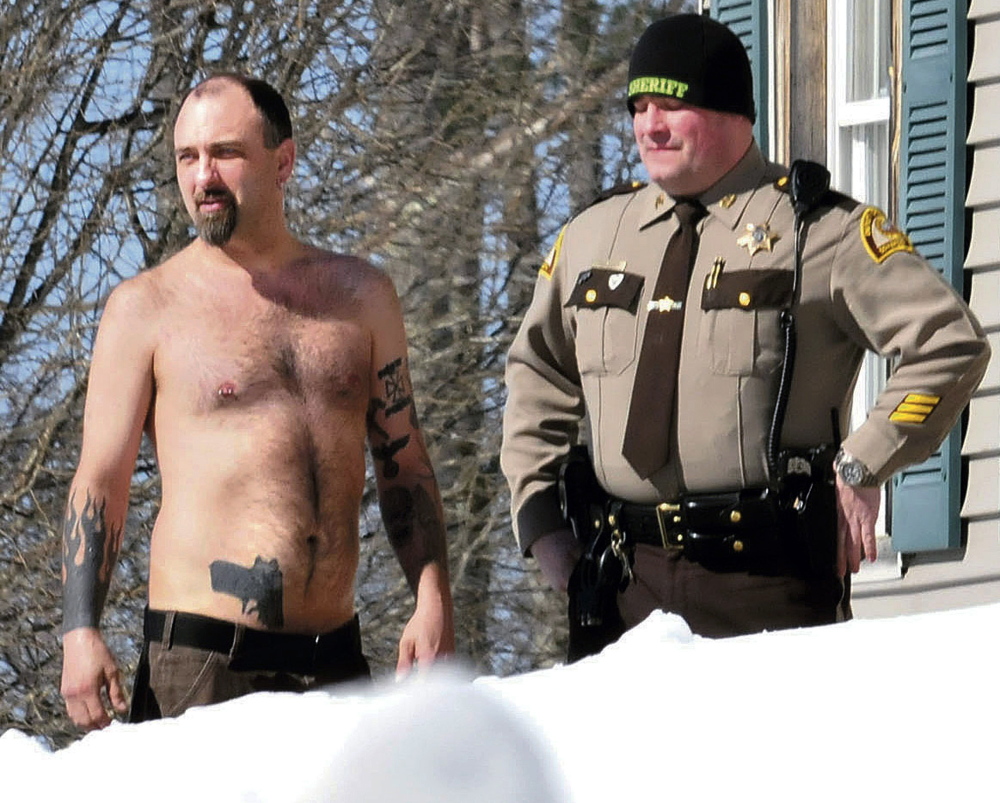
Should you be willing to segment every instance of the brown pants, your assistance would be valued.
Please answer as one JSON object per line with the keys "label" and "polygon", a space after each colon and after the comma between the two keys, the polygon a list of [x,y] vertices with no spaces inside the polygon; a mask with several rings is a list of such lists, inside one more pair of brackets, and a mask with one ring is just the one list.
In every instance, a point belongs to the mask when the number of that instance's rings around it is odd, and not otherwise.
{"label": "brown pants", "polygon": [[676,613],[684,618],[695,634],[715,638],[743,635],[774,630],[830,624],[851,618],[849,584],[834,575],[819,577],[804,577],[790,570],[761,573],[741,571],[712,571],[686,559],[678,552],[641,544],[635,550],[634,580],[617,600],[626,628],[634,627],[656,609]]}
{"label": "brown pants", "polygon": [[316,675],[303,675],[289,672],[248,670],[241,671],[230,669],[230,655],[215,651],[179,645],[168,646],[160,642],[145,640],[137,669],[128,722],[138,722],[178,716],[191,707],[222,702],[260,691],[285,691],[302,692],[339,682],[371,678],[370,669],[360,647],[352,654],[338,656],[338,662],[326,671],[318,671]]}

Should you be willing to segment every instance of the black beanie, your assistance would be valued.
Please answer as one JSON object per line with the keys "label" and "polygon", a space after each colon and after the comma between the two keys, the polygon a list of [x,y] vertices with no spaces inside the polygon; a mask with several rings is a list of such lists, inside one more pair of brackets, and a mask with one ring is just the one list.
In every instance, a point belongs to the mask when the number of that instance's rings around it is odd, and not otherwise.
{"label": "black beanie", "polygon": [[699,107],[742,115],[754,122],[756,117],[753,96],[752,74],[747,53],[738,37],[727,27],[709,17],[698,14],[676,14],[651,24],[641,36],[635,47],[629,64],[627,102],[630,114],[634,115],[634,97],[643,94],[667,95]]}

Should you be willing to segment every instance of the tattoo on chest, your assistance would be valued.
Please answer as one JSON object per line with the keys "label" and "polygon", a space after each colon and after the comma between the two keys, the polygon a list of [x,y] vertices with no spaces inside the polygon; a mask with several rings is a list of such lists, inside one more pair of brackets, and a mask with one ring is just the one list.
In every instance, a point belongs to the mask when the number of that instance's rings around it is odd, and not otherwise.
{"label": "tattoo on chest", "polygon": [[265,560],[257,555],[252,566],[248,568],[227,561],[217,560],[210,564],[211,587],[213,591],[238,598],[242,604],[242,613],[249,615],[256,614],[261,624],[268,629],[283,627],[283,577],[277,559]]}
{"label": "tattoo on chest", "polygon": [[112,571],[122,535],[122,526],[108,526],[106,519],[106,500],[97,503],[88,490],[82,510],[77,511],[75,491],[70,498],[63,530],[63,584],[64,594],[63,609],[65,630],[83,626],[96,627],[108,592]]}

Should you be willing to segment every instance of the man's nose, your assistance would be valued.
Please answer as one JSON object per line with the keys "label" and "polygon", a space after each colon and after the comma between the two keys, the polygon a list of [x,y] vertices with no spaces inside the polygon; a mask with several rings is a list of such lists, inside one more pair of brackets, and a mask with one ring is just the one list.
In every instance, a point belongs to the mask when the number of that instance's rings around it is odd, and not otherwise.
{"label": "man's nose", "polygon": [[669,119],[665,112],[651,103],[639,116],[639,123],[641,131],[648,134],[657,133],[665,133],[669,132]]}
{"label": "man's nose", "polygon": [[214,182],[218,176],[216,159],[209,155],[205,155],[199,158],[196,174],[196,182],[201,186]]}

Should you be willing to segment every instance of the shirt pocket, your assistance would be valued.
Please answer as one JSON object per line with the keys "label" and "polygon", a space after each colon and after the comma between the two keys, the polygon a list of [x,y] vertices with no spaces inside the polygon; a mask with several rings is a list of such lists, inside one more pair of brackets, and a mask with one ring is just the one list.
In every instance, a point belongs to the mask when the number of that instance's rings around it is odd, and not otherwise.
{"label": "shirt pocket", "polygon": [[565,306],[576,311],[576,340],[577,362],[581,374],[620,374],[635,360],[637,335],[637,307],[644,283],[644,277],[618,270],[597,267],[581,272]]}
{"label": "shirt pocket", "polygon": [[763,269],[736,271],[710,276],[702,292],[701,306],[703,313],[700,330],[703,353],[707,353],[713,373],[731,376],[744,376],[768,372],[781,363],[784,351],[784,338],[780,323],[780,314],[792,301],[794,277],[790,270]]}

